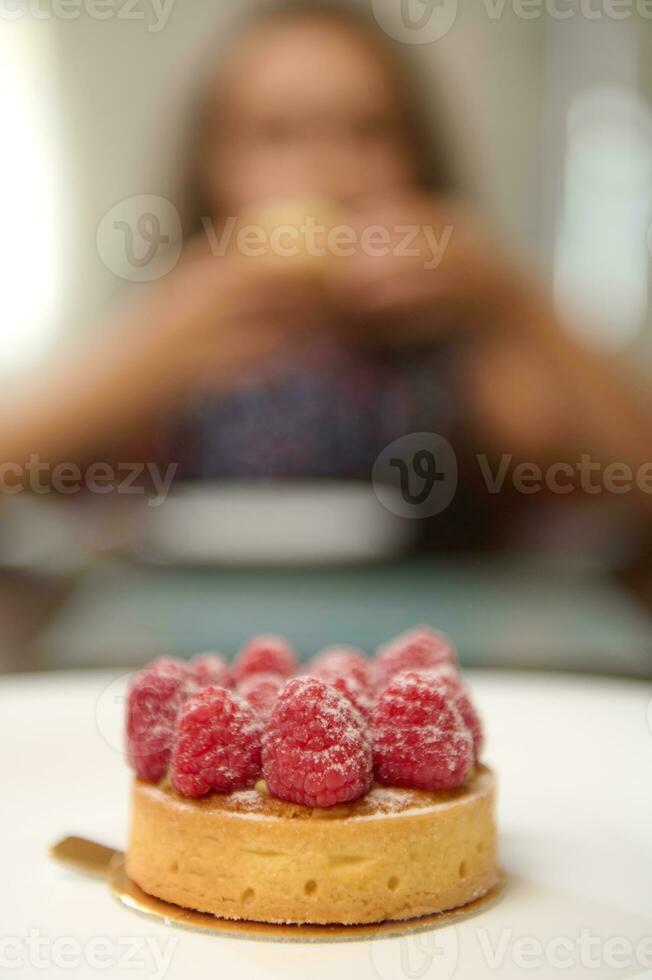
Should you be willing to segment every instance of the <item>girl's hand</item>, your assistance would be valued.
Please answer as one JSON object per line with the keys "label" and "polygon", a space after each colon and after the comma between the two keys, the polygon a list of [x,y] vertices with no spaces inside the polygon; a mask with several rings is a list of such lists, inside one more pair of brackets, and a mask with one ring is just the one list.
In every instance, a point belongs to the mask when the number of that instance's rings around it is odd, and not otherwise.
{"label": "girl's hand", "polygon": [[144,307],[136,312],[136,318],[146,329],[153,353],[160,352],[166,361],[174,380],[180,387],[195,390],[221,383],[252,367],[260,366],[305,333],[307,323],[319,313],[323,300],[318,284],[302,275],[282,274],[254,260],[233,256],[215,258],[202,241],[186,246],[182,260],[177,269],[144,298]]}
{"label": "girl's hand", "polygon": [[[498,248],[464,206],[448,198],[421,198],[385,204],[355,216],[353,222],[357,235],[357,250],[354,256],[335,264],[331,284],[334,295],[341,309],[363,318],[370,328],[406,341],[425,339],[439,328],[460,322],[493,320],[500,316],[512,288],[512,277],[507,260],[502,257]],[[397,328],[394,316],[409,313]]]}

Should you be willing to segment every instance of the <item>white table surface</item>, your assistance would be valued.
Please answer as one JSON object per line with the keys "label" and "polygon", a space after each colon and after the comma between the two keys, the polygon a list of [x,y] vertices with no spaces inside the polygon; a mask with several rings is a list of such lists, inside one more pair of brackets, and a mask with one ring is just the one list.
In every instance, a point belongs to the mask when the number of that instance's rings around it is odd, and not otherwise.
{"label": "white table surface", "polygon": [[646,684],[550,675],[468,672],[488,733],[487,759],[500,778],[499,820],[503,862],[511,882],[502,901],[479,916],[419,937],[345,944],[295,945],[230,939],[173,929],[138,916],[117,904],[101,881],[79,876],[48,861],[45,849],[60,836],[78,834],[123,848],[127,825],[128,774],[119,750],[124,681],[117,673],[96,672],[8,677],[0,680],[0,758],[3,783],[0,816],[3,847],[0,910],[0,977],[123,977],[162,979],[244,978],[397,980],[502,977],[652,977],[652,689]]}

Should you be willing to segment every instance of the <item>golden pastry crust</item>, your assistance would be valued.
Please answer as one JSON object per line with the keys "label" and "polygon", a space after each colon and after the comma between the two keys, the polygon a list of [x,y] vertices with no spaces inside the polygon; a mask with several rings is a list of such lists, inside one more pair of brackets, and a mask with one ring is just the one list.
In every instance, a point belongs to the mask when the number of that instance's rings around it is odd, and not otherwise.
{"label": "golden pastry crust", "polygon": [[461,906],[487,893],[498,881],[494,816],[495,780],[490,770],[481,765],[463,789],[439,793],[375,786],[362,800],[322,810],[286,803],[252,790],[188,800],[166,786],[133,780],[131,837],[127,857],[127,873],[145,892],[172,903],[225,918],[277,923],[363,923],[407,919]]}

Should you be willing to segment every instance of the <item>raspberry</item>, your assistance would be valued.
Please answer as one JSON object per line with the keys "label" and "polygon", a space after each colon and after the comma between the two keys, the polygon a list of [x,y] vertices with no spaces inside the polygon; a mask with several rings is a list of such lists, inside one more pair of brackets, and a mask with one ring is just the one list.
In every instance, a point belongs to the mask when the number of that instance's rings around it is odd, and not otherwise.
{"label": "raspberry", "polygon": [[343,676],[347,675],[352,677],[362,686],[367,686],[371,683],[369,678],[370,668],[369,662],[362,652],[352,647],[330,647],[317,654],[309,664],[312,676],[321,676],[325,674]]}
{"label": "raspberry", "polygon": [[256,713],[264,719],[268,718],[280,691],[283,687],[286,680],[282,675],[274,673],[261,673],[245,676],[237,687],[237,693],[246,700]]}
{"label": "raspberry", "polygon": [[385,784],[435,791],[456,788],[464,783],[473,764],[473,743],[471,735],[447,687],[428,671],[406,671],[395,677],[379,696],[373,711],[372,722],[374,749],[374,773],[377,780]]}
{"label": "raspberry", "polygon": [[211,791],[228,792],[253,785],[260,776],[262,722],[257,718],[252,709],[242,698],[222,687],[208,687],[193,694],[186,702],[179,716],[172,754],[170,773],[172,786],[181,794],[192,797],[202,796]]}
{"label": "raspberry", "polygon": [[474,762],[478,761],[481,754],[484,740],[481,720],[462,681],[459,671],[450,665],[444,665],[429,671],[445,689],[452,698],[472,736],[474,753]]}
{"label": "raspberry", "polygon": [[372,690],[370,664],[364,654],[354,648],[334,647],[322,651],[310,663],[310,674],[335,687],[360,711],[364,718],[368,718],[371,706]]}
{"label": "raspberry", "polygon": [[170,658],[159,658],[137,673],[130,684],[127,709],[127,751],[129,763],[141,779],[156,783],[165,773],[169,761],[177,716],[188,693],[188,677],[185,665],[180,661]]}
{"label": "raspberry", "polygon": [[237,684],[246,676],[257,673],[278,673],[285,677],[292,676],[296,671],[296,658],[292,649],[284,638],[272,635],[263,635],[252,638],[241,650],[234,661],[232,667],[232,674]]}
{"label": "raspberry", "polygon": [[376,687],[379,691],[399,672],[408,669],[420,670],[439,666],[443,664],[456,664],[455,656],[451,643],[445,635],[426,626],[418,626],[396,637],[377,651],[374,663],[374,676]]}
{"label": "raspberry", "polygon": [[204,653],[193,657],[188,665],[188,671],[191,678],[198,687],[212,686],[231,687],[231,679],[228,667],[223,657],[215,653]]}
{"label": "raspberry", "polygon": [[300,677],[287,682],[273,709],[263,741],[263,773],[271,793],[281,799],[313,807],[327,807],[356,799],[368,791],[372,777],[372,761],[369,735],[362,717],[344,696],[331,686],[316,678]]}

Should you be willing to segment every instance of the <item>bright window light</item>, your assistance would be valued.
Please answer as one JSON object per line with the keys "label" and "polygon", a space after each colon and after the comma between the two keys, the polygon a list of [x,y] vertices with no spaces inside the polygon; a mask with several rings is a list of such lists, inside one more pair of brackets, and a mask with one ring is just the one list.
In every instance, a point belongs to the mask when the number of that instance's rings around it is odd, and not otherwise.
{"label": "bright window light", "polygon": [[46,350],[60,322],[62,278],[61,257],[64,251],[61,237],[65,226],[61,198],[61,176],[58,162],[59,139],[56,98],[54,92],[53,43],[50,25],[25,19],[0,21],[0,114],[3,148],[0,157],[0,263],[2,287],[0,294],[0,371],[7,373],[25,367]]}
{"label": "bright window light", "polygon": [[555,285],[559,302],[569,310],[583,315],[574,319],[580,329],[589,331],[586,339],[616,348],[635,337],[644,325],[648,309],[648,274],[652,241],[652,117],[646,104],[631,90],[623,88],[593,90],[575,99],[569,111],[562,219],[557,237],[555,259]]}

